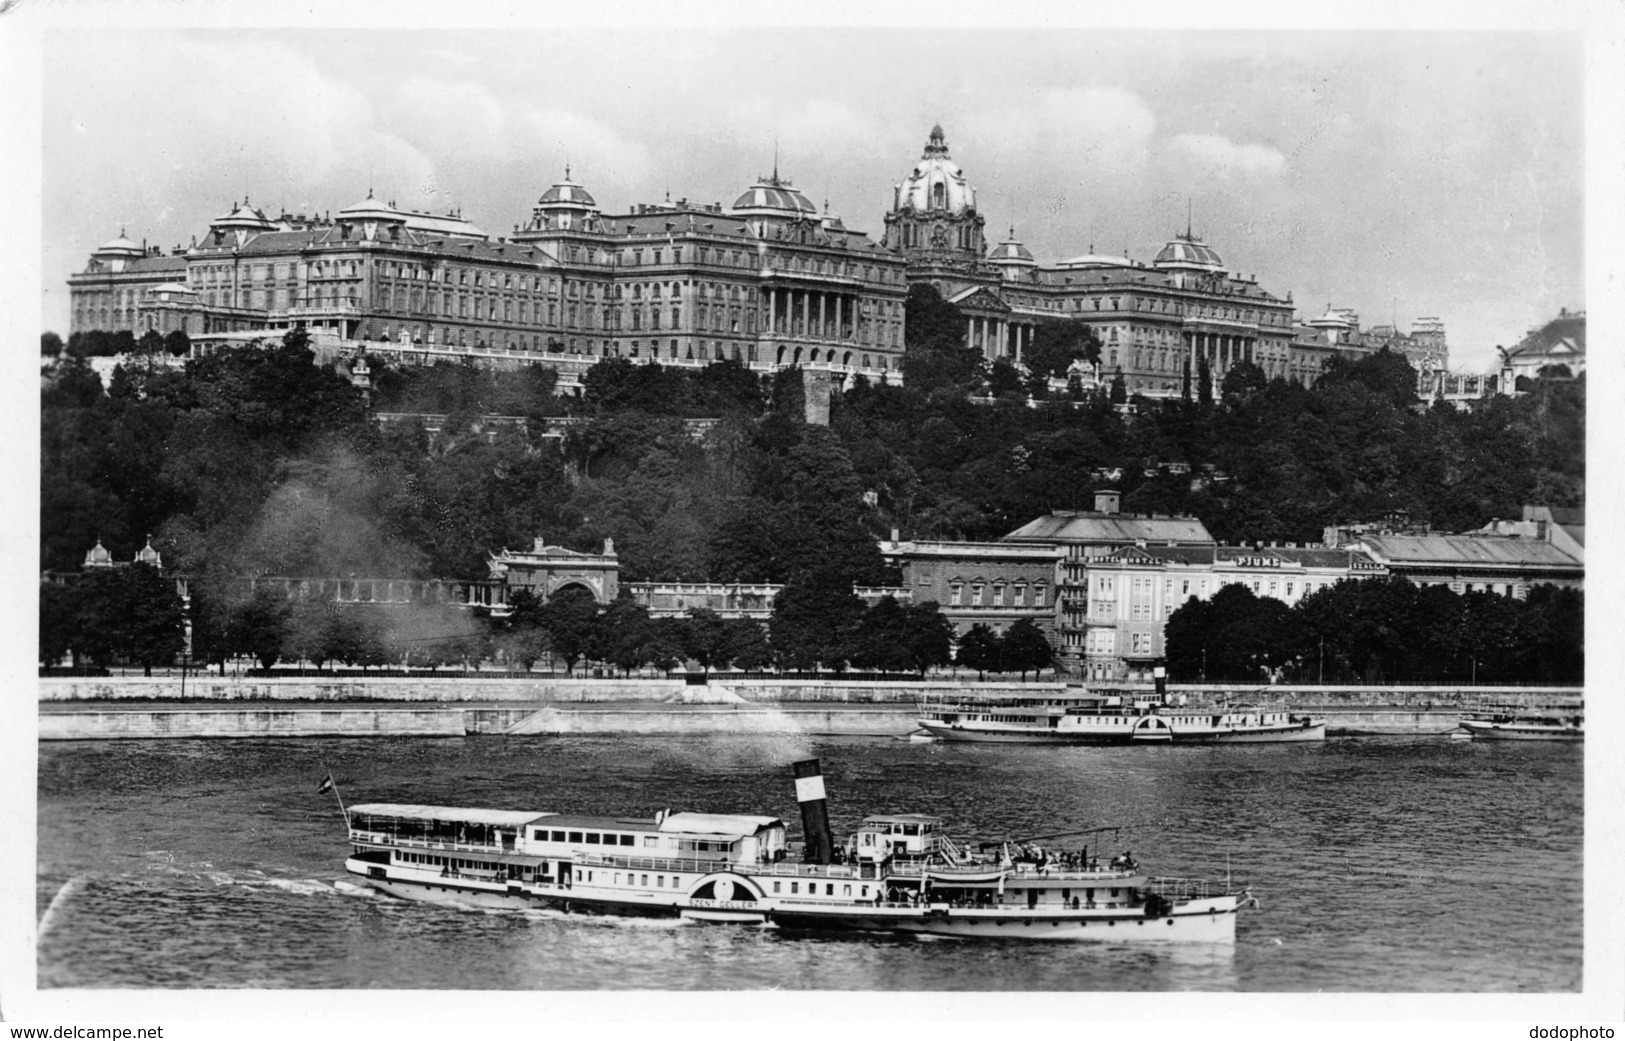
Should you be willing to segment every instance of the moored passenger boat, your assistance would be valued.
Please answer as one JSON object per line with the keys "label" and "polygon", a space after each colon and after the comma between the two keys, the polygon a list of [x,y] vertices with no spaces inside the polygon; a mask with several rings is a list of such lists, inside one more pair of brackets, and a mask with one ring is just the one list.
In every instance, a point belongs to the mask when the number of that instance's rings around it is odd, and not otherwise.
{"label": "moored passenger boat", "polygon": [[1167,694],[1163,677],[1157,676],[1157,697],[1139,698],[1085,692],[1014,698],[967,695],[922,701],[918,723],[929,735],[949,741],[1102,745],[1125,744],[1210,744],[1321,741],[1326,737],[1325,719],[1283,710],[1246,705],[1191,706],[1174,704]]}
{"label": "moored passenger boat", "polygon": [[1580,706],[1559,706],[1529,707],[1518,705],[1507,705],[1468,715],[1461,720],[1460,727],[1474,739],[1497,740],[1584,741],[1584,713]]}
{"label": "moored passenger boat", "polygon": [[948,837],[938,817],[914,814],[869,816],[842,846],[832,843],[817,760],[795,764],[805,842],[791,844],[784,821],[776,817],[682,812],[643,818],[372,803],[350,807],[348,873],[380,892],[408,899],[497,908],[552,907],[570,911],[666,916],[797,929],[877,931],[951,936],[1113,941],[1232,942],[1237,912],[1256,901],[1227,882],[1150,876],[1126,853],[1103,864],[1086,849],[1058,851],[999,842],[974,847]]}

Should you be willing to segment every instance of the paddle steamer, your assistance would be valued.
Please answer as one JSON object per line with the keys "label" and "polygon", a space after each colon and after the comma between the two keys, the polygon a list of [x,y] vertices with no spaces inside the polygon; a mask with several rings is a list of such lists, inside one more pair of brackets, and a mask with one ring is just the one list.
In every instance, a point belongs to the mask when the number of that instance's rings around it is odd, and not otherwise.
{"label": "paddle steamer", "polygon": [[1325,741],[1326,725],[1324,718],[1250,705],[1190,706],[1175,704],[1166,691],[1165,677],[1158,668],[1155,698],[1083,692],[1012,698],[965,695],[922,701],[917,725],[930,736],[941,740],[1041,744],[1121,745],[1128,744],[1212,744]]}
{"label": "paddle steamer", "polygon": [[939,817],[915,814],[870,815],[842,846],[832,840],[817,759],[794,764],[805,841],[792,844],[782,818],[669,811],[646,818],[373,803],[350,806],[348,874],[380,892],[407,899],[494,908],[553,908],[575,912],[662,916],[807,930],[857,930],[959,937],[1012,937],[1047,940],[1181,943],[1234,942],[1236,913],[1257,902],[1227,881],[1156,877],[1143,872],[1127,852],[1101,865],[1098,849],[1048,850],[1029,844],[956,842],[945,833]]}

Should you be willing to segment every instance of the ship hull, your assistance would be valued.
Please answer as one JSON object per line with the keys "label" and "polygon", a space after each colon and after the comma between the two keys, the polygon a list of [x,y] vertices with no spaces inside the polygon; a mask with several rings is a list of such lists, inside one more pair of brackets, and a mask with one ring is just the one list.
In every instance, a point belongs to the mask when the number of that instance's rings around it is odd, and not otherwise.
{"label": "ship hull", "polygon": [[1041,745],[1069,745],[1084,744],[1107,745],[1128,743],[1127,736],[1068,735],[1052,731],[1039,730],[1023,731],[1007,729],[974,729],[931,722],[922,720],[919,725],[937,739],[947,741]]}
{"label": "ship hull", "polygon": [[675,894],[645,900],[555,886],[514,885],[470,879],[391,877],[391,871],[377,872],[365,864],[351,864],[348,872],[364,885],[394,898],[462,908],[521,910],[541,908],[578,913],[641,917],[678,917],[702,923],[768,926],[789,930],[820,932],[874,932],[956,938],[1128,943],[1233,943],[1240,901],[1235,896],[1191,901],[1154,916],[1129,907],[1087,909],[956,907],[941,905],[854,904],[821,906],[798,905],[769,899],[724,905],[708,900],[693,901]]}
{"label": "ship hull", "polygon": [[1097,746],[1226,744],[1304,742],[1325,741],[1327,728],[1324,723],[1255,729],[1231,728],[1213,729],[1177,728],[1152,734],[1133,732],[1106,734],[1045,730],[983,729],[944,724],[923,720],[918,724],[939,740],[966,742],[1050,745],[1093,745]]}
{"label": "ship hull", "polygon": [[1570,728],[1552,728],[1529,725],[1501,724],[1473,721],[1463,721],[1460,725],[1476,740],[1567,741],[1572,742],[1584,740],[1584,732]]}
{"label": "ship hull", "polygon": [[1309,726],[1297,726],[1259,730],[1175,731],[1172,742],[1176,744],[1223,744],[1301,742],[1325,741],[1326,737],[1326,724],[1320,723]]}
{"label": "ship hull", "polygon": [[970,939],[1011,939],[1049,941],[1117,943],[1234,943],[1236,912],[1185,913],[1157,916],[1133,915],[1091,916],[1037,913],[1013,914],[972,909],[951,910],[894,916],[831,913],[771,912],[768,919],[780,928],[793,930],[882,932]]}

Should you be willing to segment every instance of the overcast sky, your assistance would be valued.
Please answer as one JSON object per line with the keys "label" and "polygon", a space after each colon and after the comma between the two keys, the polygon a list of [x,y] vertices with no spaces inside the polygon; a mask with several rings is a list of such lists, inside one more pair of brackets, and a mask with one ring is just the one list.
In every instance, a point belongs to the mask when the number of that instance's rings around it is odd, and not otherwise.
{"label": "overcast sky", "polygon": [[878,237],[893,188],[918,158],[932,124],[940,121],[998,242],[1011,227],[1043,263],[1095,250],[1149,260],[1187,218],[1234,270],[1293,300],[1305,320],[1332,305],[1357,309],[1365,325],[1439,315],[1448,329],[1453,368],[1485,370],[1494,351],[1563,307],[1583,308],[1583,38],[1577,34],[1517,32],[1104,31],[1097,29],[615,29],[434,31],[368,30],[56,30],[44,39],[43,326],[67,332],[67,276],[121,229],[166,248],[187,243],[239,198],[270,209],[335,211],[374,190],[406,207],[457,208],[491,234],[508,234],[566,165],[607,210],[670,197],[727,204],[778,158],[780,173],[852,226]]}

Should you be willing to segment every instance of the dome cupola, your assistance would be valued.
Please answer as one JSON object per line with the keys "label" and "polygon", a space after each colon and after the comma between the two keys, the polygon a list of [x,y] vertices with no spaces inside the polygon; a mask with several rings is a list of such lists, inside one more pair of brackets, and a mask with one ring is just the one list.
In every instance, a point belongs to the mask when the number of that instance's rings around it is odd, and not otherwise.
{"label": "dome cupola", "polygon": [[151,537],[149,534],[145,546],[135,555],[135,562],[147,564],[157,568],[162,568],[161,556],[154,548],[151,543]]}
{"label": "dome cupola", "polygon": [[1215,250],[1188,229],[1185,233],[1176,235],[1158,253],[1153,261],[1154,267],[1176,270],[1185,270],[1223,274],[1226,270],[1222,260]]}
{"label": "dome cupola", "polygon": [[985,220],[977,213],[975,190],[950,155],[942,127],[934,125],[921,156],[907,177],[895,186],[893,207],[885,216],[885,245],[909,257],[912,262],[955,265],[980,264],[986,247],[982,230]]}
{"label": "dome cupola", "polygon": [[119,236],[101,246],[93,255],[99,257],[110,258],[114,257],[139,258],[145,254],[143,248],[128,238],[122,228]]}
{"label": "dome cupola", "polygon": [[146,250],[126,237],[125,231],[121,229],[119,236],[103,245],[91,254],[91,270],[99,270],[124,271],[131,262],[140,259],[146,255]]}
{"label": "dome cupola", "polygon": [[920,159],[908,176],[895,190],[894,209],[901,210],[907,208],[923,212],[945,212],[956,215],[975,209],[975,190],[969,184],[959,166],[950,157],[942,126],[935,125]]}
{"label": "dome cupola", "polygon": [[806,195],[795,189],[787,178],[781,178],[776,171],[770,176],[759,178],[755,184],[743,192],[732,204],[731,211],[734,215],[747,216],[817,218],[818,210]]}
{"label": "dome cupola", "polygon": [[1037,264],[1029,250],[1015,238],[1013,226],[1008,238],[991,249],[987,258],[989,263],[999,268],[1007,281],[1026,277],[1023,272],[1036,269]]}
{"label": "dome cupola", "polygon": [[553,184],[542,194],[533,210],[532,219],[527,229],[532,231],[585,229],[598,211],[597,203],[589,191],[571,179],[570,167],[566,165],[563,179]]}
{"label": "dome cupola", "polygon": [[567,164],[563,179],[549,187],[539,199],[537,205],[538,209],[574,210],[580,212],[593,211],[597,206],[595,199],[585,188],[571,179],[570,168]]}
{"label": "dome cupola", "polygon": [[370,188],[368,195],[365,199],[341,209],[338,214],[338,219],[355,222],[369,221],[405,223],[406,215],[397,210],[393,206],[375,198]]}
{"label": "dome cupola", "polygon": [[96,568],[109,567],[113,566],[112,554],[103,545],[98,537],[97,541],[94,547],[86,553],[83,566],[87,568]]}
{"label": "dome cupola", "polygon": [[213,246],[225,245],[229,241],[240,247],[251,238],[263,232],[278,230],[278,225],[259,210],[251,206],[246,198],[240,203],[234,203],[231,210],[225,215],[214,219],[210,224],[210,236]]}

